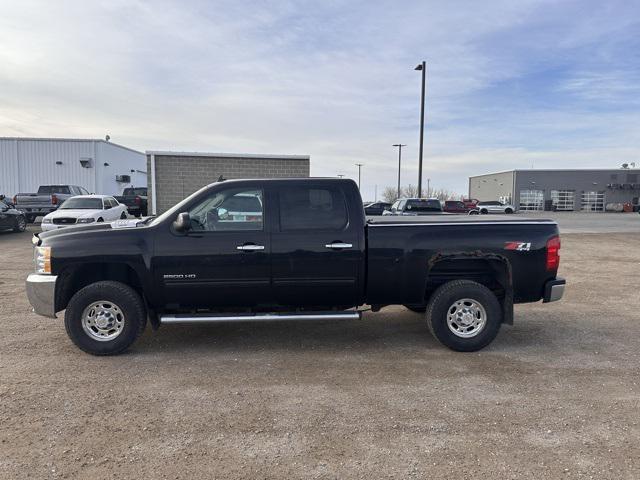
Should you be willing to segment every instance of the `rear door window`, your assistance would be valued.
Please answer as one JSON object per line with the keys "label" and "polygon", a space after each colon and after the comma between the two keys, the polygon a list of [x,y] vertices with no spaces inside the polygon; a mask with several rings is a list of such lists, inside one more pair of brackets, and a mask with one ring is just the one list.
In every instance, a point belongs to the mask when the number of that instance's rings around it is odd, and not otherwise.
{"label": "rear door window", "polygon": [[279,190],[280,222],[281,231],[304,230],[342,230],[347,226],[348,220],[345,198],[341,189],[332,187],[284,187]]}

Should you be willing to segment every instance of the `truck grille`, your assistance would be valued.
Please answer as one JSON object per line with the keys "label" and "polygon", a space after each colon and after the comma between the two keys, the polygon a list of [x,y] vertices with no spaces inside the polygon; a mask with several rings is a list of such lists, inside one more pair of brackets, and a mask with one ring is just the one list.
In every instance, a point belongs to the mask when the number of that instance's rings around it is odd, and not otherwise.
{"label": "truck grille", "polygon": [[59,218],[54,218],[53,220],[53,224],[74,224],[76,223],[76,219],[74,218],[63,217]]}

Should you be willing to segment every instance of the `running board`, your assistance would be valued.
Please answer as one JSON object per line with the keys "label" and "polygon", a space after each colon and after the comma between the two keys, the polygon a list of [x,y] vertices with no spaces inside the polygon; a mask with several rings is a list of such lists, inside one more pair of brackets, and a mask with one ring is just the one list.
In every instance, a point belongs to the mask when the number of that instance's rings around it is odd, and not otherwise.
{"label": "running board", "polygon": [[229,314],[214,315],[208,314],[182,314],[160,315],[160,324],[205,323],[249,322],[263,321],[320,320],[357,320],[361,318],[361,311],[342,311],[340,312],[321,312],[299,313],[265,313],[229,315]]}

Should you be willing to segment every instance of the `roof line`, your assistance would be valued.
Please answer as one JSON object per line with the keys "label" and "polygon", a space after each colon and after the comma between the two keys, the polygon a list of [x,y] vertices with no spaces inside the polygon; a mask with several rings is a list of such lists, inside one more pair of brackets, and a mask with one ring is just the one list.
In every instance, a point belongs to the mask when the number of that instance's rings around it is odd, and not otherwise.
{"label": "roof line", "polygon": [[524,172],[528,173],[535,172],[601,172],[629,172],[640,173],[640,168],[628,168],[626,169],[617,167],[619,168],[593,168],[571,169],[515,169],[488,173],[476,175],[470,175],[469,178],[475,178],[500,174],[518,172]]}
{"label": "roof line", "polygon": [[94,139],[69,138],[47,137],[1,137],[0,135],[0,140],[37,141],[46,141],[79,142],[99,142],[111,145],[144,155],[144,153],[140,151],[131,148],[120,144],[102,139]]}
{"label": "roof line", "polygon": [[293,155],[261,154],[235,153],[194,152],[174,151],[166,151],[148,150],[145,152],[147,155],[166,156],[204,157],[229,158],[243,158],[266,159],[277,159],[300,160],[310,160],[310,155]]}

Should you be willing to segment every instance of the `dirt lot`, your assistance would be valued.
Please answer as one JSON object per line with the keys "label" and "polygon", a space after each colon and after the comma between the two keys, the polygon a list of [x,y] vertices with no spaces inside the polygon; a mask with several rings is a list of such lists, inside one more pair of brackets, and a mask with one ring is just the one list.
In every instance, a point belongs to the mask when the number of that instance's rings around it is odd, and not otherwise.
{"label": "dirt lot", "polygon": [[495,342],[481,353],[461,354],[444,349],[428,334],[421,316],[399,307],[364,316],[364,321],[258,325],[166,326],[154,334],[150,328],[128,354],[107,358],[94,358],[76,349],[66,337],[61,320],[49,320],[31,314],[22,283],[32,268],[30,234],[0,234],[0,425],[0,478],[438,478],[563,478],[640,479],[640,298],[639,288],[640,246],[637,233],[564,235],[561,272],[570,282],[563,302],[518,306],[515,327],[504,327]]}

